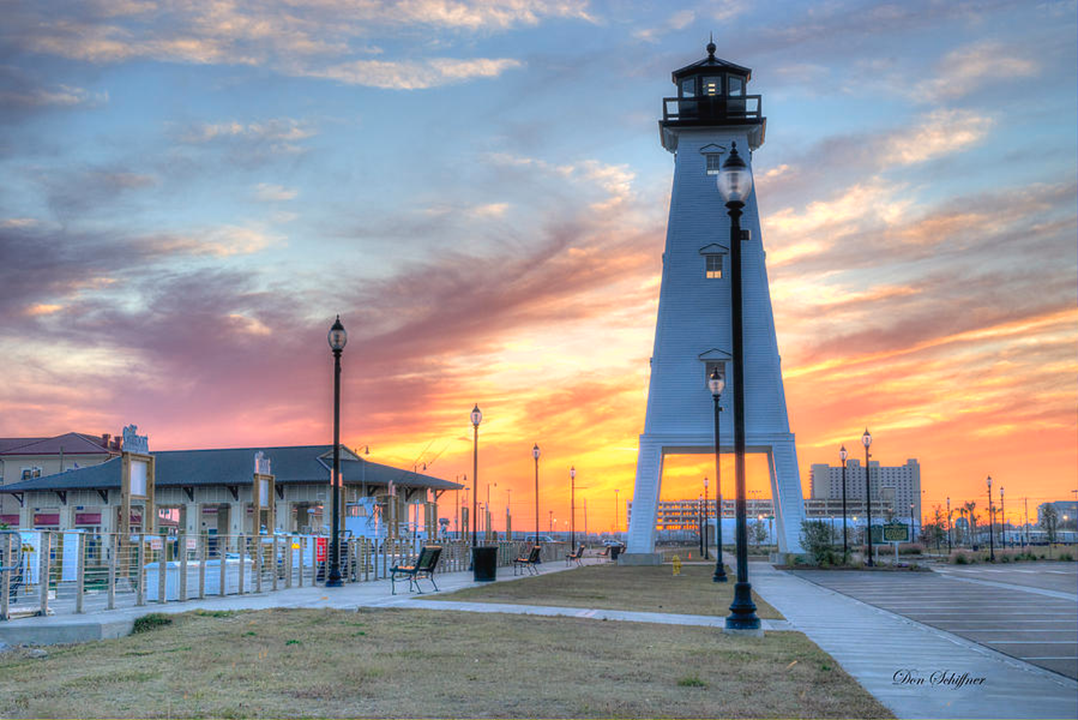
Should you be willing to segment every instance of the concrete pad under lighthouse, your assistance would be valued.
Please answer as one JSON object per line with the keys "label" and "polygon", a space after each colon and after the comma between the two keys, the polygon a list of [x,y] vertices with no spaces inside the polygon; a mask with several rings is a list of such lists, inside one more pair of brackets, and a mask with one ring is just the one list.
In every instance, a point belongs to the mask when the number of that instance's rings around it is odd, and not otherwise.
{"label": "concrete pad under lighthouse", "polygon": [[[676,157],[644,432],[640,437],[634,497],[624,564],[655,563],[656,521],[664,455],[715,452],[712,398],[706,381],[713,369],[724,376],[726,387],[721,399],[725,417],[732,417],[731,308],[729,253],[730,221],[715,182],[718,169],[735,141],[747,163],[763,142],[767,123],[762,114],[760,96],[746,94],[752,70],[714,57],[712,44],[707,58],[672,73],[678,96],[663,99],[663,119],[659,122],[662,145]],[[746,201],[741,220],[744,324],[744,372],[746,449],[767,456],[780,552],[801,552],[800,530],[804,512],[794,435],[790,432],[756,201],[755,190]],[[733,452],[733,423],[723,422],[720,438],[721,452]]]}

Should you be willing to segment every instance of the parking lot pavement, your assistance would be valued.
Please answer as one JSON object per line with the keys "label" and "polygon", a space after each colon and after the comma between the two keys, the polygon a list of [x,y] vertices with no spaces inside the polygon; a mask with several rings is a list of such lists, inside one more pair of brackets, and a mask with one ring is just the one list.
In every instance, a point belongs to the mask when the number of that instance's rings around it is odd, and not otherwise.
{"label": "parking lot pavement", "polygon": [[1024,562],[992,567],[981,565],[968,566],[946,565],[935,567],[936,571],[947,576],[1020,585],[1061,592],[1076,595],[1078,591],[1078,563],[1070,562]]}
{"label": "parking lot pavement", "polygon": [[[808,570],[793,572],[799,577],[870,604],[970,640],[1000,652],[1078,680],[1078,596],[1074,595],[1076,577],[1071,566],[1061,563],[1037,563],[1051,579],[1016,571],[1035,568],[1008,568],[1002,573],[993,573],[994,568],[974,567],[956,571],[950,566],[940,572],[871,572]],[[1069,577],[1061,575],[1061,579],[1069,583],[1069,593],[1054,589],[1057,581],[1048,570],[1070,570]]]}

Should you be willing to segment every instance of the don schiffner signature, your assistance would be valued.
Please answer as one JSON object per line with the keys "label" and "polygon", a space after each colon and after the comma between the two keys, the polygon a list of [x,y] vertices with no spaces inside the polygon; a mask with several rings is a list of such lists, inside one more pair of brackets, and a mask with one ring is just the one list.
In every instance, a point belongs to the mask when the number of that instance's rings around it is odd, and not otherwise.
{"label": "don schiffner signature", "polygon": [[986,677],[971,676],[968,672],[959,674],[955,671],[947,670],[937,670],[926,676],[913,669],[901,669],[894,672],[892,681],[893,685],[929,686],[956,689],[968,686],[977,686],[986,684]]}

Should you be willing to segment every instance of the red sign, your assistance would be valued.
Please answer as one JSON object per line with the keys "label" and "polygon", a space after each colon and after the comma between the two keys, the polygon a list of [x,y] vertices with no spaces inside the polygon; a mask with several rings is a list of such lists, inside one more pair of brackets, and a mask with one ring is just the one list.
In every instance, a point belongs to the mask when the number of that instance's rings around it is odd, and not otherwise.
{"label": "red sign", "polygon": [[14,527],[18,527],[20,522],[20,518],[19,514],[0,514],[0,523],[4,523],[10,526]]}
{"label": "red sign", "polygon": [[75,518],[75,525],[101,525],[101,513],[76,513]]}
{"label": "red sign", "polygon": [[326,558],[327,538],[323,537],[318,537],[316,540],[316,562],[325,562]]}
{"label": "red sign", "polygon": [[59,526],[59,513],[35,513],[33,523],[35,527],[46,526]]}

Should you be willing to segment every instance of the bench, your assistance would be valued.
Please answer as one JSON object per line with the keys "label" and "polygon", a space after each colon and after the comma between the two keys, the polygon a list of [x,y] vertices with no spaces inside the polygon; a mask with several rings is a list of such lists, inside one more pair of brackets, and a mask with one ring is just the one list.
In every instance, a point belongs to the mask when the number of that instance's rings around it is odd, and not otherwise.
{"label": "bench", "polygon": [[398,565],[391,567],[390,575],[392,591],[395,596],[395,583],[400,575],[408,578],[410,591],[413,587],[421,594],[423,594],[418,582],[421,577],[425,577],[430,580],[436,592],[440,591],[434,580],[434,573],[442,550],[442,546],[424,546],[414,565]]}
{"label": "bench", "polygon": [[518,570],[522,571],[528,569],[532,574],[539,575],[537,567],[540,561],[541,545],[532,546],[528,556],[520,556],[512,560],[514,571],[514,575],[518,575]]}
{"label": "bench", "polygon": [[605,557],[613,559],[616,559],[616,556],[613,551],[616,547],[618,554],[624,552],[625,546],[620,544],[618,545],[610,545],[606,546],[603,552],[598,557]]}
{"label": "bench", "polygon": [[585,551],[585,544],[580,544],[577,550],[566,555],[566,564],[568,565],[574,562],[578,565],[580,565]]}

